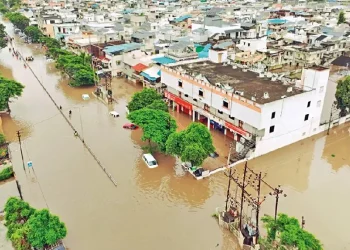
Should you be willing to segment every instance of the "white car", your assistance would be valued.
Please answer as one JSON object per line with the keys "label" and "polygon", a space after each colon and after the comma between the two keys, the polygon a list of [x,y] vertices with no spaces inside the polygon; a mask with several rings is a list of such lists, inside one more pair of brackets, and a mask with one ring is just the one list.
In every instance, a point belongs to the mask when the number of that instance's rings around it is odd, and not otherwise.
{"label": "white car", "polygon": [[110,115],[114,117],[119,117],[119,113],[115,111],[112,111],[108,113],[110,114]]}
{"label": "white car", "polygon": [[153,154],[143,154],[142,159],[143,157],[143,160],[149,168],[154,168],[158,167],[158,164],[156,160],[152,155]]}

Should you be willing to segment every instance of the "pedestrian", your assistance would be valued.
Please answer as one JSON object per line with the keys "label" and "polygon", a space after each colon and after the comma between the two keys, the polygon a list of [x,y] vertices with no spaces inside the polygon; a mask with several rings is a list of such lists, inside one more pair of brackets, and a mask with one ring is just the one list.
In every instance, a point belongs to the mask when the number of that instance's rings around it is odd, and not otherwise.
{"label": "pedestrian", "polygon": [[72,112],[73,111],[69,110],[69,116],[71,116]]}
{"label": "pedestrian", "polygon": [[59,109],[62,110],[62,106],[59,106]]}
{"label": "pedestrian", "polygon": [[78,136],[78,134],[76,130],[74,133],[74,136]]}

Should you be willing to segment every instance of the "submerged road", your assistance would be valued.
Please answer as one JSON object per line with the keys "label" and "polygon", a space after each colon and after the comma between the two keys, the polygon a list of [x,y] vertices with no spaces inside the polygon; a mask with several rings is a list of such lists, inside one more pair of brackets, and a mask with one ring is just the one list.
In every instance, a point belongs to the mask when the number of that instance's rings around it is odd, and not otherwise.
{"label": "submerged road", "polygon": [[[197,182],[189,176],[185,176],[174,158],[158,154],[160,168],[148,169],[141,160],[141,131],[126,131],[121,128],[126,121],[125,106],[130,97],[140,87],[115,79],[114,91],[117,103],[107,106],[94,98],[87,101],[82,101],[81,94],[90,94],[94,88],[70,88],[52,63],[47,63],[40,49],[18,42],[18,50],[25,56],[33,55],[35,60],[29,64],[57,104],[63,107],[63,113],[67,116],[70,108],[73,112],[70,121],[100,161],[118,181],[118,189],[111,183],[78,138],[74,137],[72,130],[30,71],[23,67],[23,62],[15,59],[7,49],[0,51],[0,74],[15,79],[26,86],[23,96],[11,103],[11,116],[3,117],[3,126],[7,138],[13,141],[11,148],[15,171],[22,187],[24,198],[34,206],[40,208],[46,207],[45,200],[52,212],[60,216],[67,225],[68,233],[65,243],[71,250],[120,249],[189,249],[193,250],[214,249],[238,249],[232,236],[220,229],[215,220],[210,217],[216,207],[222,206],[225,200],[227,180],[223,174],[214,175],[209,179]],[[347,226],[344,222],[349,220],[347,195],[350,191],[350,136],[349,123],[332,131],[328,137],[323,134],[302,141],[249,162],[249,166],[257,172],[267,173],[265,180],[274,186],[280,184],[289,197],[280,199],[279,211],[299,218],[306,216],[306,229],[315,234],[324,244],[326,249],[350,249],[350,240],[347,236]],[[23,171],[16,132],[22,128],[24,161],[32,161],[36,171],[37,178],[31,173]],[[273,214],[274,201],[271,196],[263,205],[261,214],[267,213]],[[181,114],[176,114],[179,126],[184,128],[191,119]],[[116,119],[107,114],[112,110],[117,110],[122,115]],[[11,35],[13,30],[10,24],[5,23],[8,31]],[[264,186],[262,192],[266,195],[269,190]],[[214,164],[209,158],[205,164]],[[241,171],[242,165],[236,168]],[[41,185],[44,196],[40,192]],[[250,209],[244,208],[248,214]]]}

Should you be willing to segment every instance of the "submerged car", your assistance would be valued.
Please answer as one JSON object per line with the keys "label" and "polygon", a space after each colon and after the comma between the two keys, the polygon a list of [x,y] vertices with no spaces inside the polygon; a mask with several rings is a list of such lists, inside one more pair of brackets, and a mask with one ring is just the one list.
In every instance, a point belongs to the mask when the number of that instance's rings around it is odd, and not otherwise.
{"label": "submerged car", "polygon": [[114,117],[119,117],[119,113],[115,111],[112,111],[108,113],[110,114],[110,115]]}
{"label": "submerged car", "polygon": [[134,130],[138,128],[138,126],[132,123],[127,123],[123,125],[123,128],[128,129]]}

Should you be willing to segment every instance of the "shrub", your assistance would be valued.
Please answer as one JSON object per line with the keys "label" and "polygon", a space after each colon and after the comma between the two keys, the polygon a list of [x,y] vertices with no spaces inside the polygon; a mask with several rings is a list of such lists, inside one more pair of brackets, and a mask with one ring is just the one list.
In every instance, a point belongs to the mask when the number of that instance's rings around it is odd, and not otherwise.
{"label": "shrub", "polygon": [[6,143],[6,139],[3,133],[2,135],[0,132],[0,145],[2,145]]}
{"label": "shrub", "polygon": [[14,176],[14,172],[12,166],[8,167],[7,167],[3,169],[0,173],[0,181],[2,181],[10,178]]}

